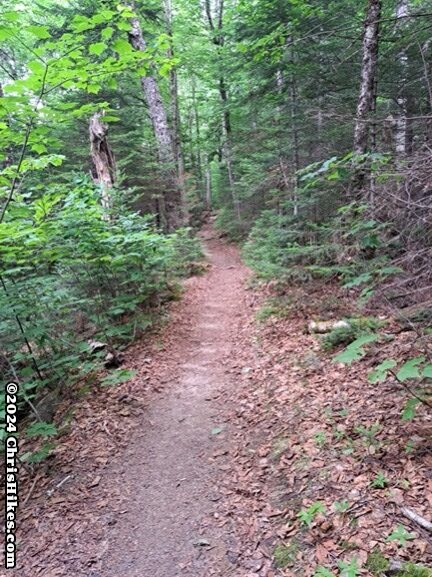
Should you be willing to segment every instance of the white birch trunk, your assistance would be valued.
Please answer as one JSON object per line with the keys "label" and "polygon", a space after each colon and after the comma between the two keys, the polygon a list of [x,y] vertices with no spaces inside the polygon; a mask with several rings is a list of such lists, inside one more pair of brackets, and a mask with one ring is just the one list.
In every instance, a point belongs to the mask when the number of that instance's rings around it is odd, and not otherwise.
{"label": "white birch trunk", "polygon": [[[407,73],[408,65],[408,58],[406,50],[402,49],[397,56],[400,67],[400,79],[398,89],[397,101],[398,111],[395,121],[395,151],[397,159],[405,157],[407,153],[408,133],[408,100],[406,92]],[[408,0],[399,0],[396,7],[396,19],[395,34],[401,34],[406,24],[406,19],[409,13],[409,7]]]}
{"label": "white birch trunk", "polygon": [[354,145],[353,150],[355,155],[362,155],[366,153],[368,149],[368,139],[369,133],[368,122],[368,116],[370,111],[373,106],[374,90],[374,86],[376,74],[379,39],[379,23],[381,15],[381,0],[368,0],[368,5],[364,28],[362,48],[362,56],[361,77],[354,132]]}

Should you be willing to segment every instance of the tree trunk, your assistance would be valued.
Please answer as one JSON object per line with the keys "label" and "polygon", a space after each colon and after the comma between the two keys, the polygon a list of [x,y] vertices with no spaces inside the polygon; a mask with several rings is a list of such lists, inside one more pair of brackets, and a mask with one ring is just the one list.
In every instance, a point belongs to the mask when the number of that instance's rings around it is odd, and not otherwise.
{"label": "tree trunk", "polygon": [[[167,186],[163,194],[166,214],[161,216],[164,227],[169,233],[184,224],[185,218],[181,188],[177,173],[177,166],[172,135],[169,126],[165,109],[157,82],[153,76],[145,76],[140,78],[144,95],[148,108],[158,148],[158,155]],[[141,51],[146,51],[146,44],[138,18],[134,16],[131,20],[131,29],[129,33],[129,40],[134,49]],[[135,9],[134,2],[130,2],[131,9]]]}
{"label": "tree trunk", "polygon": [[[196,96],[196,78],[192,77],[192,88],[191,92],[192,96],[192,100],[193,120],[195,129],[196,149],[196,168],[198,181],[202,184],[202,170],[201,147],[200,114],[199,116],[198,102]],[[191,131],[191,136],[193,139],[193,134]]]}
{"label": "tree trunk", "polygon": [[[13,161],[12,155],[10,149],[6,149],[4,158],[0,166],[4,169],[11,165]],[[4,94],[3,87],[2,83],[0,81],[0,99],[3,98]],[[9,127],[9,124],[7,120],[6,123]]]}
{"label": "tree trunk", "polygon": [[[356,113],[354,133],[354,142],[353,151],[355,156],[361,156],[367,153],[369,146],[369,128],[368,119],[370,111],[374,108],[375,88],[379,41],[379,24],[381,13],[381,0],[368,0],[368,6],[365,20],[362,47],[362,59],[360,88]],[[367,170],[364,163],[360,162],[355,166],[353,184],[355,189],[360,190],[365,184]]]}
{"label": "tree trunk", "polygon": [[[225,76],[221,73],[219,79],[219,91],[222,107],[222,135],[223,139],[222,146],[222,151],[227,170],[229,186],[235,212],[238,220],[241,221],[241,211],[240,202],[237,196],[236,187],[236,180],[234,174],[231,136],[232,136],[230,112],[229,107],[228,92],[226,87]],[[215,23],[210,4],[210,0],[205,0],[205,10],[210,30],[213,35],[213,42],[217,48],[218,59],[220,66],[221,48],[224,46],[225,40],[223,33],[224,0],[219,0],[216,7]]]}
{"label": "tree trunk", "polygon": [[368,149],[368,137],[369,131],[367,122],[369,113],[373,105],[374,91],[374,86],[376,74],[379,40],[379,21],[381,13],[381,0],[369,0],[367,13],[364,28],[362,51],[362,61],[360,89],[356,114],[356,119],[354,133],[354,153],[357,155],[362,155],[366,153]]}
{"label": "tree trunk", "polygon": [[[178,80],[176,67],[174,66],[170,70],[169,83],[171,111],[172,133],[173,148],[177,171],[178,182],[182,197],[181,201],[184,214],[186,214],[185,181],[184,170],[184,163],[181,138],[181,120],[178,93]],[[164,0],[165,22],[167,33],[169,37],[169,41],[168,58],[173,59],[175,55],[174,47],[173,28],[172,3],[171,0]]]}
{"label": "tree trunk", "polygon": [[[408,137],[408,97],[406,91],[408,60],[406,49],[401,49],[397,57],[399,63],[400,71],[398,86],[397,102],[398,110],[397,116],[395,122],[395,148],[396,158],[401,158],[405,157],[407,153]],[[407,17],[409,13],[409,9],[408,0],[399,0],[396,7],[396,19],[395,34],[402,36],[402,32],[405,27]]]}
{"label": "tree trunk", "polygon": [[[293,193],[292,197],[293,205],[293,215],[298,216],[298,189],[299,181],[298,172],[300,168],[299,143],[299,132],[297,122],[297,85],[294,72],[291,77],[291,111],[292,133],[292,145],[293,149],[292,152],[293,174]],[[294,57],[291,61],[294,62]]]}
{"label": "tree trunk", "polygon": [[208,155],[206,155],[205,162],[205,204],[206,210],[210,211],[212,207],[212,188],[211,169],[210,160]]}
{"label": "tree trunk", "polygon": [[100,113],[96,113],[91,117],[89,125],[90,146],[93,165],[93,169],[92,173],[94,182],[100,185],[101,191],[101,203],[106,213],[105,218],[109,218],[109,211],[112,206],[111,190],[115,182],[116,168],[114,156],[107,139],[108,126],[102,122]]}

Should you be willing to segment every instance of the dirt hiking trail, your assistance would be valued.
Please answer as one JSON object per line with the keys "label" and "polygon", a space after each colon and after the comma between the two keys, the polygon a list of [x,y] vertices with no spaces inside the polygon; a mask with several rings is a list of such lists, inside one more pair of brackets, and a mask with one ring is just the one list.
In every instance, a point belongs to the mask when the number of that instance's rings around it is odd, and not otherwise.
{"label": "dirt hiking trail", "polygon": [[240,261],[237,249],[220,242],[210,228],[201,233],[211,269],[204,276],[188,279],[186,293],[182,304],[183,314],[190,322],[178,346],[179,369],[172,367],[173,378],[159,398],[153,401],[142,425],[142,437],[133,440],[124,461],[126,472],[119,481],[128,495],[128,513],[122,516],[109,535],[109,548],[103,563],[103,575],[107,577],[131,576],[174,577],[178,575],[199,576],[227,574],[231,568],[226,558],[229,536],[227,526],[220,528],[209,522],[218,499],[217,475],[214,454],[223,458],[229,423],[221,422],[215,402],[221,390],[233,386],[225,365],[236,336],[236,328],[242,317],[242,293],[247,271]]}

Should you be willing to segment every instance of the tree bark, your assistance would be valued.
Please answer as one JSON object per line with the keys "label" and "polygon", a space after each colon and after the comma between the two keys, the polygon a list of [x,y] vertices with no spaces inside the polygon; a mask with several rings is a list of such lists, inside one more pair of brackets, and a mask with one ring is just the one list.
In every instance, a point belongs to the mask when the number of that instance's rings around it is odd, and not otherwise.
{"label": "tree bark", "polygon": [[[354,141],[353,150],[355,157],[365,155],[369,149],[369,125],[368,121],[370,112],[374,107],[374,101],[376,97],[375,87],[379,42],[379,35],[381,11],[382,4],[380,0],[368,0],[368,4],[364,27],[362,46],[362,58],[360,88],[357,106],[354,133]],[[365,186],[368,170],[364,162],[355,159],[355,165],[352,185],[355,190],[359,191]]]}
{"label": "tree bark", "polygon": [[[181,121],[178,91],[178,80],[176,67],[174,66],[170,69],[169,82],[170,97],[171,111],[172,137],[174,154],[176,163],[178,182],[181,191],[182,201],[182,207],[185,212],[186,210],[185,186],[184,165],[181,136]],[[165,22],[167,33],[169,37],[169,41],[168,58],[173,59],[175,55],[174,45],[173,26],[172,4],[171,0],[164,0]]]}
{"label": "tree bark", "polygon": [[[163,194],[164,199],[165,213],[161,218],[164,228],[169,232],[178,228],[185,223],[185,219],[182,193],[177,172],[177,165],[172,134],[169,126],[165,108],[156,80],[153,76],[142,76],[141,81],[144,96],[148,107],[154,133],[158,148],[158,155],[166,183],[166,187]],[[133,48],[139,51],[146,51],[146,44],[138,17],[133,17],[131,21],[131,29],[129,33],[129,40]],[[135,2],[129,2],[130,7],[135,10]]]}
{"label": "tree bark", "polygon": [[[396,158],[401,158],[405,157],[407,153],[408,137],[408,96],[406,92],[408,61],[407,53],[405,49],[401,49],[397,57],[400,69],[400,79],[398,83],[398,92],[396,100],[398,111],[395,123],[395,150]],[[399,0],[396,7],[396,19],[395,34],[400,34],[405,26],[407,17],[409,13],[409,7],[408,0]]]}
{"label": "tree bark", "polygon": [[373,106],[374,92],[374,86],[376,75],[379,41],[379,23],[381,12],[381,0],[369,0],[367,12],[364,27],[362,50],[362,60],[360,90],[357,107],[354,134],[354,153],[357,155],[362,155],[366,153],[368,149],[368,143],[369,129],[367,120],[370,111]]}
{"label": "tree bark", "polygon": [[[1,164],[2,168],[4,169],[11,165],[13,162],[13,160],[11,152],[8,148],[5,151],[5,156]],[[0,98],[3,98],[4,94],[3,87],[2,83],[0,81]],[[5,122],[9,125],[8,121]]]}
{"label": "tree bark", "polygon": [[110,191],[114,185],[116,172],[116,167],[113,153],[107,139],[108,126],[101,121],[102,116],[101,113],[96,113],[91,117],[89,125],[90,146],[93,165],[93,169],[92,173],[94,182],[100,185],[101,191],[101,202],[106,214],[106,218],[109,218],[109,211],[112,206],[112,200]]}
{"label": "tree bark", "polygon": [[[236,180],[234,175],[232,147],[232,132],[229,105],[228,91],[226,85],[225,76],[221,73],[219,79],[219,91],[222,107],[222,135],[223,139],[222,146],[222,151],[227,170],[229,186],[235,212],[238,220],[241,221],[241,207],[236,190]],[[216,15],[212,15],[210,0],[205,0],[205,10],[210,30],[213,35],[213,42],[217,48],[219,63],[220,66],[220,49],[224,46],[225,40],[223,32],[224,0],[218,0],[216,7]]]}

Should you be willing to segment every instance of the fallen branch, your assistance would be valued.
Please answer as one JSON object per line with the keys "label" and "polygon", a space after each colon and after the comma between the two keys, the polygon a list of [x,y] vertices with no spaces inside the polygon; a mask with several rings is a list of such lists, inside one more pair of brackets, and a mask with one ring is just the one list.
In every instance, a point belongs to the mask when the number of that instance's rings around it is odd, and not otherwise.
{"label": "fallen branch", "polygon": [[414,511],[413,510],[406,507],[402,507],[401,510],[402,514],[406,517],[420,526],[424,529],[428,531],[432,532],[432,523],[423,517],[419,515]]}
{"label": "fallen branch", "polygon": [[26,497],[22,505],[22,507],[26,507],[25,506],[29,500],[38,481],[40,477],[38,476],[36,476]]}

